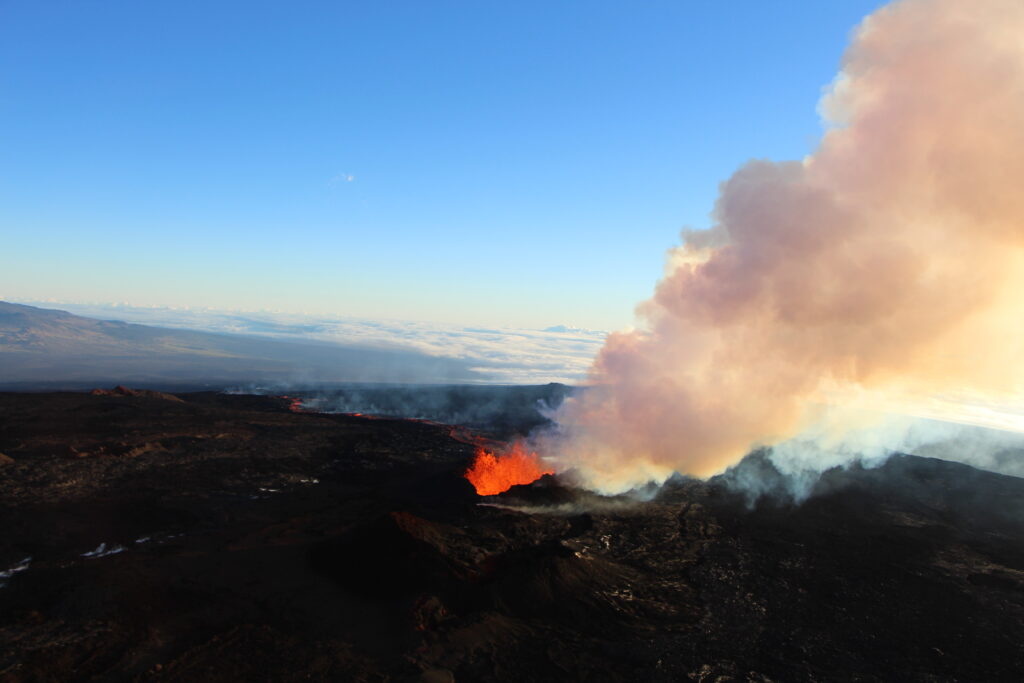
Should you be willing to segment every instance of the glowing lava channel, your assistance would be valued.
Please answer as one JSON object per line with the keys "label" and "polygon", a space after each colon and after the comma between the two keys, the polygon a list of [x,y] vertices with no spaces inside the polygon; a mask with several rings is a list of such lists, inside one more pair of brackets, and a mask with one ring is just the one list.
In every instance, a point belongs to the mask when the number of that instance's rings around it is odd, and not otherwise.
{"label": "glowing lava channel", "polygon": [[484,496],[502,493],[513,486],[529,484],[546,474],[554,474],[554,471],[545,465],[536,453],[528,451],[521,442],[516,442],[508,451],[498,454],[478,447],[473,463],[464,475],[475,488],[478,495]]}

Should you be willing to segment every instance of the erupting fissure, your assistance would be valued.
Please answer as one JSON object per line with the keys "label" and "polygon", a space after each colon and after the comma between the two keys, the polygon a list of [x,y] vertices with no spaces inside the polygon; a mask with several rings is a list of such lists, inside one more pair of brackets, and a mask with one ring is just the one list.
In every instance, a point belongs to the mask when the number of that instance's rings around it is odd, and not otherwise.
{"label": "erupting fissure", "polygon": [[554,474],[553,470],[545,464],[535,452],[527,450],[523,443],[517,441],[505,452],[497,453],[478,447],[473,463],[464,475],[475,488],[478,495],[482,496],[499,494],[516,485],[530,484],[546,474]]}
{"label": "erupting fissure", "polygon": [[288,401],[288,408],[291,412],[298,413],[307,412],[304,406],[304,399],[300,397],[294,397],[286,395],[280,395],[278,398]]}

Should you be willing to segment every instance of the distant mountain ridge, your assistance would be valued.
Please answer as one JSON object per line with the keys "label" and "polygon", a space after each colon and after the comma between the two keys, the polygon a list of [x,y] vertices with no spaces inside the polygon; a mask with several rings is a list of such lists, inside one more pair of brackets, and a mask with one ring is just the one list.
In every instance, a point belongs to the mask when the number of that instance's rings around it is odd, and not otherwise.
{"label": "distant mountain ridge", "polygon": [[0,387],[22,387],[36,383],[171,383],[212,385],[245,382],[433,382],[478,381],[484,379],[461,360],[428,355],[414,350],[369,348],[317,342],[295,342],[237,335],[164,328],[77,316],[68,312],[0,301]]}
{"label": "distant mountain ridge", "polygon": [[115,320],[155,327],[268,338],[301,343],[311,342],[361,346],[365,348],[412,350],[434,357],[458,358],[493,383],[542,385],[552,382],[575,384],[587,380],[594,358],[604,344],[608,332],[565,327],[562,331],[548,331],[512,325],[471,326],[441,321],[361,318],[338,314],[260,310],[229,310],[197,307],[137,306],[124,303],[86,303],[19,300],[21,304],[49,309],[58,308],[79,316],[103,320]]}

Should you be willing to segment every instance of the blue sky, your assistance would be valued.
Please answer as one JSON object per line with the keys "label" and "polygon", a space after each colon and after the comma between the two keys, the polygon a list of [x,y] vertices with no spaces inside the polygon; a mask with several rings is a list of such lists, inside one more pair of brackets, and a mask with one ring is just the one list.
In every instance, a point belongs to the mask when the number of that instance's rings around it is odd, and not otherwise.
{"label": "blue sky", "polygon": [[610,330],[630,323],[634,305],[649,295],[681,226],[706,226],[719,183],[748,158],[798,159],[811,150],[821,129],[815,106],[857,21],[881,3],[849,0],[717,2],[442,2],[158,2],[0,0],[0,298],[276,310],[371,318],[427,320],[469,325],[576,326]]}

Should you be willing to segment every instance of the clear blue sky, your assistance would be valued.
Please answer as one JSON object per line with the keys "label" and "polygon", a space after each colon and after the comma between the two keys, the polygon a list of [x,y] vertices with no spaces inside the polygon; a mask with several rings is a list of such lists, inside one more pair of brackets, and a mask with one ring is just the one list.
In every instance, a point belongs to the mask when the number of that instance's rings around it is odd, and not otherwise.
{"label": "clear blue sky", "polygon": [[463,0],[259,2],[0,0],[0,297],[301,311],[472,324],[614,328],[630,323],[634,304],[649,295],[681,226],[706,227],[719,182],[749,157],[801,158],[821,133],[815,102],[833,76],[852,27],[880,3],[860,0],[653,1]]}

